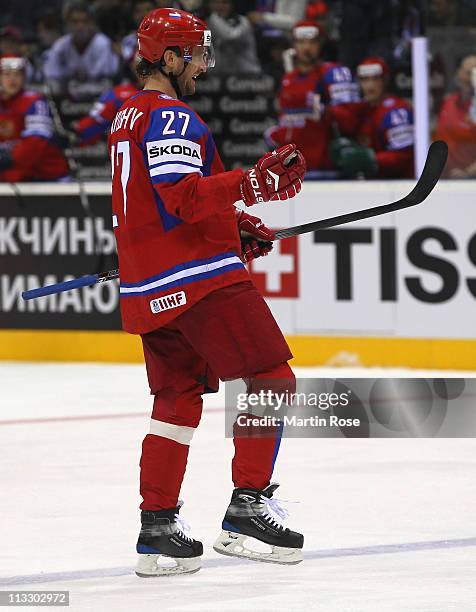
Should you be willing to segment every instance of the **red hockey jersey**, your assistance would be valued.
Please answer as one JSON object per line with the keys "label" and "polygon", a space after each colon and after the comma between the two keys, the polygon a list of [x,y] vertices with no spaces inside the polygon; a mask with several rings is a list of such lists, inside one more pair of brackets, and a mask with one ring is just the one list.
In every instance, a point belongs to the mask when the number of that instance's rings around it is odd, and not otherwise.
{"label": "red hockey jersey", "polygon": [[240,169],[225,172],[208,127],[189,106],[158,91],[145,90],[129,99],[117,114],[111,127],[109,143],[112,166],[112,193],[113,225],[116,237],[121,279],[120,292],[123,327],[127,332],[141,334],[159,328],[179,315],[207,294],[217,289],[250,278],[240,257],[241,249],[233,203],[241,199],[240,188],[243,173]]}
{"label": "red hockey jersey", "polygon": [[401,178],[412,178],[414,174],[414,164],[413,160],[414,148],[414,136],[413,113],[411,106],[403,100],[397,97],[388,95],[376,106],[361,102],[360,113],[360,125],[358,131],[358,139],[360,143],[371,148],[375,151],[378,164],[378,177]]}
{"label": "red hockey jersey", "polygon": [[0,147],[5,147],[10,151],[13,163],[11,167],[0,172],[0,182],[14,182],[32,180],[58,180],[68,177],[68,165],[62,149],[54,142],[54,127],[50,109],[46,99],[40,93],[32,91],[22,91],[12,98],[4,99],[0,98]]}
{"label": "red hockey jersey", "polygon": [[335,63],[323,63],[307,74],[303,75],[297,69],[283,76],[279,97],[280,114],[279,125],[268,130],[266,134],[267,144],[272,148],[290,143],[295,143],[304,156],[309,170],[330,169],[332,165],[328,154],[329,142],[334,137],[333,126],[334,122],[342,134],[352,133],[356,127],[355,103],[359,100],[358,88],[352,77],[350,70],[346,67]]}
{"label": "red hockey jersey", "polygon": [[78,121],[74,128],[82,144],[93,144],[99,140],[108,130],[118,110],[126,100],[140,91],[136,84],[130,83],[123,83],[112,88],[104,93],[93,106],[89,114]]}

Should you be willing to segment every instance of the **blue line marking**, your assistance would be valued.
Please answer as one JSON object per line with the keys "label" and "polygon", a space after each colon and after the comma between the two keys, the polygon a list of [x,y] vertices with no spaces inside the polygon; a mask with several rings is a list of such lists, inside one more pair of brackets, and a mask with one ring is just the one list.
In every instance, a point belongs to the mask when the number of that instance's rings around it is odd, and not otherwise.
{"label": "blue line marking", "polygon": [[[326,549],[310,551],[304,551],[304,559],[308,560],[358,556],[367,556],[383,554],[404,553],[431,550],[476,547],[476,537],[455,539],[382,545],[378,545],[349,548]],[[0,578],[0,587],[25,585],[111,577],[116,577],[132,575],[135,570],[131,567],[116,567],[114,568],[102,568],[87,570],[79,570],[64,572],[45,573],[7,577]],[[225,558],[202,559],[202,568],[209,569],[239,565],[246,563],[258,563],[254,561],[237,558]]]}

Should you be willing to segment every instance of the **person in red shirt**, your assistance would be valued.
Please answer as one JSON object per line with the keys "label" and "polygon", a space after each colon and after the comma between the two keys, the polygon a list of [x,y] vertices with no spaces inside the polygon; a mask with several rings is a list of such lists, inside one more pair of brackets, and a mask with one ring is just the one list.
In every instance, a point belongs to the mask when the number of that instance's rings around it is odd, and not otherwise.
{"label": "person in red shirt", "polygon": [[[251,393],[268,390],[278,393],[295,391],[295,379],[288,362],[292,354],[265,301],[252,284],[243,260],[262,255],[259,242],[273,240],[275,234],[258,219],[233,205],[241,199],[247,207],[259,202],[290,199],[300,191],[306,163],[293,144],[264,155],[252,169],[225,171],[208,126],[181,97],[195,94],[195,79],[214,65],[211,34],[204,22],[181,10],[157,9],[146,15],[138,30],[139,53],[138,74],[145,82],[144,89],[124,103],[112,123],[109,140],[112,170],[112,213],[121,275],[120,294],[122,320],[125,331],[141,335],[150,389],[155,398],[149,432],[142,443],[140,483],[142,525],[136,549],[140,557],[135,571],[140,577],[198,571],[203,544],[185,535],[179,526],[179,495],[187,463],[190,442],[201,417],[203,393],[218,391],[218,380],[245,379]],[[280,563],[296,563],[302,559],[303,536],[278,524],[267,509],[276,487],[270,480],[279,446],[281,425],[257,429],[235,421],[234,434],[235,454],[232,464],[232,476],[235,488],[214,549],[224,554]],[[266,554],[253,554],[242,542],[248,537],[268,543],[272,550]],[[174,568],[158,566],[159,557],[169,557],[177,562]],[[252,240],[242,249],[240,237]]]}
{"label": "person in red shirt", "polygon": [[369,57],[362,61],[357,68],[357,75],[364,99],[360,107],[360,121],[357,136],[359,143],[365,147],[369,147],[375,153],[376,171],[376,177],[383,178],[412,178],[414,174],[414,139],[413,110],[407,102],[387,92],[389,69],[385,61],[377,57]]}
{"label": "person in red shirt", "polygon": [[435,137],[446,141],[449,146],[449,153],[444,176],[451,178],[471,178],[476,177],[476,55],[469,55],[463,59],[456,75],[456,79],[459,86],[457,91],[447,96],[440,110]]}
{"label": "person in red shirt", "polygon": [[265,133],[265,140],[270,148],[294,142],[303,153],[309,170],[331,170],[333,166],[329,154],[329,144],[337,130],[343,135],[353,133],[356,127],[354,107],[359,98],[357,85],[353,81],[351,71],[346,67],[336,63],[322,61],[321,54],[325,33],[323,26],[314,21],[302,21],[297,23],[293,30],[295,68],[283,76],[278,100],[280,113],[278,125],[271,128]]}
{"label": "person in red shirt", "polygon": [[68,164],[62,149],[55,143],[53,121],[50,108],[45,97],[38,92],[25,90],[25,77],[26,61],[23,57],[4,55],[0,59],[0,182],[38,181],[55,181],[68,179]]}

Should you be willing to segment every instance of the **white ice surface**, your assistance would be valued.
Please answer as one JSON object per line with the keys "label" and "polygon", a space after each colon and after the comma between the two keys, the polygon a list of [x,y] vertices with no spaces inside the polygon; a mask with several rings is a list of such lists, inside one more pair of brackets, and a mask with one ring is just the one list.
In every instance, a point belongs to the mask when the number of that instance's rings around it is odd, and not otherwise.
{"label": "white ice surface", "polygon": [[[298,566],[286,567],[235,560],[215,554],[212,548],[231,491],[230,472],[232,441],[224,438],[223,396],[208,396],[202,423],[194,438],[182,494],[185,501],[183,514],[205,546],[202,571],[189,577],[138,579],[132,572],[138,528],[138,465],[142,438],[147,431],[151,403],[143,367],[118,365],[20,364],[0,364],[0,544],[0,589],[53,589],[70,590],[71,610],[116,611],[294,611],[313,610],[325,612],[474,612],[476,605],[476,442],[471,439],[403,439],[391,440],[335,439],[283,440],[274,478],[282,484],[276,496],[301,502],[292,506],[289,525],[305,533],[305,561]],[[416,376],[415,370],[300,370],[298,375],[331,376]],[[462,375],[438,372],[436,376]]]}

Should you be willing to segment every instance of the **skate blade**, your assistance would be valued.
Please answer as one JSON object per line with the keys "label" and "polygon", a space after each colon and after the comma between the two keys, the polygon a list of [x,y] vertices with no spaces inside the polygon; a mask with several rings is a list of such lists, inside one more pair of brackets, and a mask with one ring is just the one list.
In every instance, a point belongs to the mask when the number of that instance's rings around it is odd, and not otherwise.
{"label": "skate blade", "polygon": [[[198,572],[201,567],[201,557],[187,558],[174,558],[156,554],[139,554],[138,561],[135,570],[136,575],[142,578],[190,574]],[[158,562],[160,558],[174,561],[176,566],[161,566]]]}
{"label": "skate blade", "polygon": [[302,549],[281,547],[277,546],[269,545],[271,548],[271,552],[264,552],[252,550],[246,547],[245,540],[255,541],[258,542],[256,539],[246,535],[223,530],[221,534],[217,539],[213,547],[216,552],[227,556],[238,557],[256,561],[288,565],[297,564],[303,561]]}

